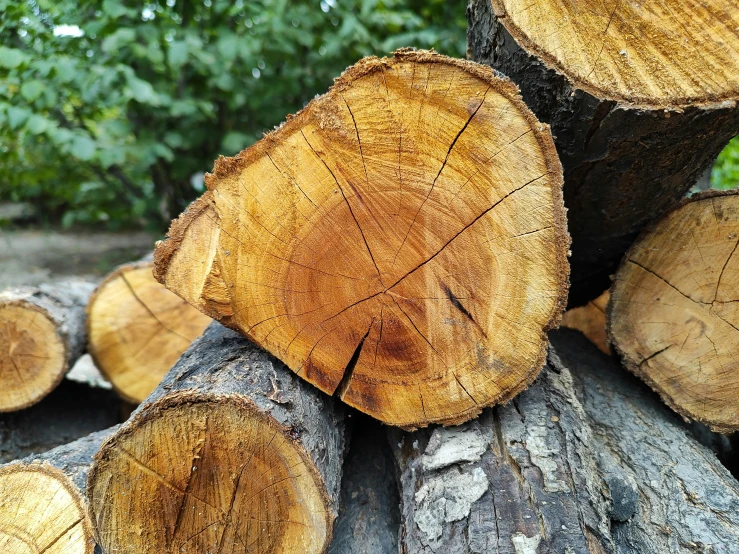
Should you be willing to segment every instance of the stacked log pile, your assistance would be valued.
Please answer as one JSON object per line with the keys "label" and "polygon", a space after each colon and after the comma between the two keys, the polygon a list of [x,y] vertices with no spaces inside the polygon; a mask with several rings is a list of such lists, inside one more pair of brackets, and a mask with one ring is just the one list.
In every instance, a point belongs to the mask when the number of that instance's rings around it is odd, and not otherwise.
{"label": "stacked log pile", "polygon": [[[569,3],[472,0],[468,9],[470,54],[478,63],[403,48],[388,59],[366,58],[347,70],[327,93],[234,158],[218,158],[204,194],[174,222],[150,261],[121,267],[92,295],[46,307],[48,290],[0,295],[0,376],[12,385],[0,391],[0,405],[13,409],[33,404],[49,392],[86,346],[122,398],[140,404],[119,428],[95,419],[97,433],[62,446],[48,439],[28,458],[0,467],[0,551],[7,552],[135,554],[190,553],[618,554],[739,553],[739,484],[717,457],[736,468],[729,434],[739,427],[734,280],[739,229],[739,194],[710,192],[680,200],[707,162],[739,127],[739,62],[723,50],[739,47],[739,18],[726,0],[686,6],[590,5],[587,10]],[[555,331],[569,302],[568,219],[573,238],[571,305],[591,303],[566,317],[566,324],[586,330],[606,356],[574,330]],[[29,453],[15,446],[5,460]]]}

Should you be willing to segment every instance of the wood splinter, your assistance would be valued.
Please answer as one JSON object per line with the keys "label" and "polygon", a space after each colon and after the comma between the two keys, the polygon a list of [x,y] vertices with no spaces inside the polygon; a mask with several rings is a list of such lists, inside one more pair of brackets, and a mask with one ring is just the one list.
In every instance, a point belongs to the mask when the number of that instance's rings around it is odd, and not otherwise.
{"label": "wood splinter", "polygon": [[532,382],[544,363],[547,329],[558,324],[567,292],[567,236],[561,192],[562,176],[549,128],[536,120],[509,81],[495,76],[490,68],[428,52],[403,50],[386,59],[366,58],[345,72],[329,91],[260,142],[233,158],[220,158],[206,181],[209,190],[173,224],[166,240],[157,244],[155,277],[212,318],[243,333],[281,360],[302,378],[384,423],[410,428],[438,423],[455,424],[476,416],[483,407],[508,400]]}

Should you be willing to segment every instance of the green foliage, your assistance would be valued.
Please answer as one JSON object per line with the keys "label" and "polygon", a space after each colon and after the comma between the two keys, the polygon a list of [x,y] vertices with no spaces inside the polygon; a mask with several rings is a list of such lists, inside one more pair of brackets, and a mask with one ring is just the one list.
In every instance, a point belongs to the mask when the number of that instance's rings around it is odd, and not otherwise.
{"label": "green foliage", "polygon": [[[231,155],[246,147],[330,85],[333,78],[364,55],[384,55],[401,46],[431,48],[460,58],[465,52],[464,3],[441,0],[164,0],[143,4],[135,1],[0,0],[0,199],[33,201],[49,218],[60,217],[65,224],[106,222],[111,227],[132,224],[159,226],[178,213],[202,188],[202,173],[209,170],[218,154]],[[78,26],[84,35],[54,34],[66,25]]]}
{"label": "green foliage", "polygon": [[711,187],[718,189],[731,189],[739,186],[739,136],[737,136],[726,146],[719,156],[714,165],[711,174]]}

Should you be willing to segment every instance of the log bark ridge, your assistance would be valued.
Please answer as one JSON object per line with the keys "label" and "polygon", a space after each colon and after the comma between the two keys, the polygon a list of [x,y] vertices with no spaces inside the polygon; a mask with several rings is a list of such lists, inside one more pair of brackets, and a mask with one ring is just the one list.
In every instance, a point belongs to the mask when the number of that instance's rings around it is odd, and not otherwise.
{"label": "log bark ridge", "polygon": [[60,446],[42,454],[34,455],[17,462],[0,467],[0,549],[7,554],[92,554],[95,546],[91,526],[85,506],[84,493],[86,477],[94,455],[105,438],[109,437],[116,429],[111,428],[91,434],[68,444]]}
{"label": "log bark ridge", "polygon": [[13,288],[0,292],[0,381],[3,385],[0,395],[0,412],[20,410],[38,402],[54,389],[84,351],[86,343],[85,320],[85,307],[94,288],[93,284],[84,281],[76,280],[50,285]]}
{"label": "log bark ridge", "polygon": [[128,422],[101,448],[87,482],[91,514],[102,550],[124,554],[228,552],[324,552],[329,543],[338,507],[342,464],[345,446],[343,414],[333,401],[300,380],[282,364],[234,332],[214,323],[195,341],[147,401],[138,408]]}
{"label": "log bark ridge", "polygon": [[438,422],[453,424],[475,417],[483,407],[505,401],[524,389],[543,367],[547,330],[558,323],[566,297],[568,238],[561,195],[561,171],[549,130],[535,119],[509,81],[497,78],[490,68],[428,52],[404,50],[389,58],[366,58],[347,70],[328,91],[274,132],[236,157],[219,159],[205,181],[209,190],[173,223],[166,240],[157,244],[155,276],[166,286],[224,325],[241,331],[319,389],[388,424],[411,428]]}
{"label": "log bark ridge", "polygon": [[364,416],[353,423],[351,444],[343,470],[339,516],[335,522],[333,539],[327,554],[390,554],[398,552],[398,534],[400,523],[398,487],[395,478],[394,460],[386,439],[385,429],[378,423]]}
{"label": "log bark ridge", "polygon": [[627,374],[611,359],[598,351],[579,333],[569,330],[551,332],[550,364],[559,370],[569,369],[575,379],[577,394],[587,415],[592,432],[592,447],[598,456],[599,471],[612,502],[612,535],[619,554],[692,554],[696,553],[735,554],[739,551],[739,484],[718,461],[714,453],[694,440],[685,424],[677,416],[659,403],[655,395],[635,378]]}
{"label": "log bark ridge", "polygon": [[468,9],[468,48],[473,60],[487,64],[511,78],[520,88],[525,101],[540,120],[551,125],[566,179],[564,193],[572,241],[570,306],[585,304],[609,286],[609,276],[636,235],[652,218],[676,204],[739,129],[739,68],[734,53],[739,43],[739,20],[732,0],[715,0],[700,4],[668,1],[646,5],[624,2],[583,6],[550,0],[534,4],[512,0],[471,0]]}
{"label": "log bark ridge", "polygon": [[153,262],[149,259],[122,265],[102,281],[91,298],[87,309],[88,349],[96,365],[122,398],[136,404],[141,402],[152,392],[194,339],[200,335],[211,320],[157,282],[152,275]]}
{"label": "log bark ridge", "polygon": [[739,262],[736,252],[739,241],[739,194],[735,191],[706,191],[687,199],[648,227],[629,250],[615,278],[607,313],[609,339],[621,356],[625,366],[655,389],[667,404],[683,416],[707,424],[717,431],[728,433],[739,430],[739,365],[739,317],[737,293]]}

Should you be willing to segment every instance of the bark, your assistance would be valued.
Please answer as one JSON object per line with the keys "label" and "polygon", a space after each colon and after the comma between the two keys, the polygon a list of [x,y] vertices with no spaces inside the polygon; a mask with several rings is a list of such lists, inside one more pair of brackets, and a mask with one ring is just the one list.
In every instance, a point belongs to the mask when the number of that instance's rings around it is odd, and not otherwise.
{"label": "bark", "polygon": [[506,75],[518,85],[524,100],[540,120],[550,125],[564,170],[564,195],[572,241],[570,306],[581,305],[594,298],[609,286],[609,275],[614,272],[623,254],[641,229],[652,219],[678,202],[698,179],[730,139],[739,132],[739,111],[732,101],[678,109],[637,109],[615,101],[597,97],[574,86],[565,76],[550,68],[540,59],[521,48],[494,13],[490,0],[470,0],[468,8],[468,50],[472,59],[489,65]]}
{"label": "bark", "polygon": [[613,503],[611,532],[619,554],[692,554],[696,552],[718,554],[739,552],[739,484],[708,449],[694,440],[685,424],[662,404],[654,393],[610,359],[599,352],[579,333],[564,330],[551,333],[550,364],[561,371],[570,371],[574,376],[579,398],[587,414],[592,433],[591,449],[598,454],[599,471]]}
{"label": "bark", "polygon": [[[97,534],[105,551],[146,553],[163,551],[198,552],[217,544],[225,553],[256,541],[255,551],[261,552],[265,544],[277,551],[289,551],[296,539],[308,553],[324,551],[330,539],[332,523],[338,511],[341,471],[345,445],[343,412],[328,398],[296,377],[285,366],[236,333],[214,323],[191,346],[150,397],[133,414],[131,419],[103,446],[88,480],[88,494]],[[262,524],[249,528],[249,520],[255,516]],[[133,526],[141,532],[134,537],[127,530]],[[281,526],[295,523],[287,532]]]}
{"label": "bark", "polygon": [[112,391],[92,387],[66,380],[42,402],[25,410],[6,414],[0,414],[0,463],[5,463],[32,455],[36,455],[72,441],[101,429],[105,429],[118,423],[120,402]]}
{"label": "bark", "polygon": [[353,426],[351,443],[343,471],[339,516],[334,527],[334,536],[328,554],[390,554],[398,551],[398,533],[400,522],[398,489],[394,474],[394,462],[382,426],[368,418],[363,418]]}

